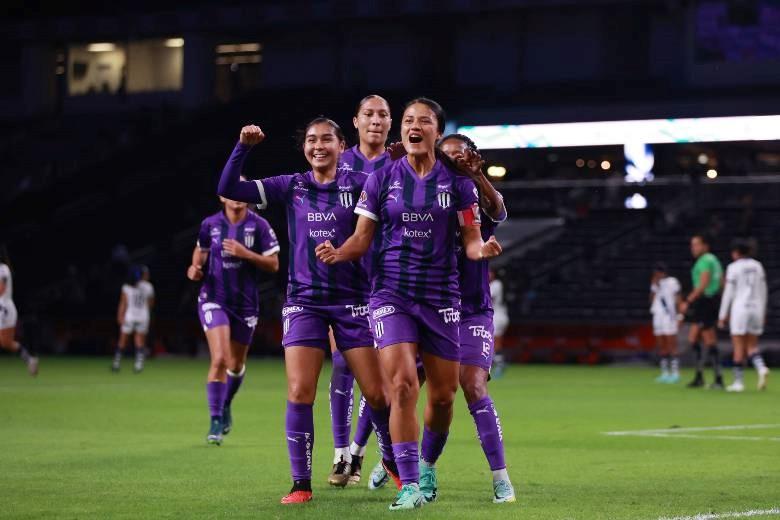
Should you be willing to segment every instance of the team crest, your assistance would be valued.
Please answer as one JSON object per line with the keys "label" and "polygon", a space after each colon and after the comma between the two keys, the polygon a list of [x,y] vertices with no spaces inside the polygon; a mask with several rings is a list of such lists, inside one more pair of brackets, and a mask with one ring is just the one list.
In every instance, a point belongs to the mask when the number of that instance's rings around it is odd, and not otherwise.
{"label": "team crest", "polygon": [[444,209],[450,207],[451,203],[451,196],[450,192],[443,191],[437,194],[437,198],[439,206]]}
{"label": "team crest", "polygon": [[340,203],[344,208],[349,208],[353,206],[353,196],[352,192],[340,192],[339,195]]}
{"label": "team crest", "polygon": [[246,229],[244,232],[244,244],[247,248],[251,249],[253,247],[255,238],[254,233],[255,229],[251,229]]}

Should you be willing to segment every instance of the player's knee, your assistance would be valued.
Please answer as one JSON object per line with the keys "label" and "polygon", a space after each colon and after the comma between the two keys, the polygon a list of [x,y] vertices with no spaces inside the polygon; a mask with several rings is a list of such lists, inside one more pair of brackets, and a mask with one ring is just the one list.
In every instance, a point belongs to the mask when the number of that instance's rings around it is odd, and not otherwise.
{"label": "player's knee", "polygon": [[428,390],[429,394],[429,398],[428,400],[431,406],[444,410],[449,409],[453,406],[457,389],[457,385],[448,385],[435,388],[431,385]]}
{"label": "player's knee", "polygon": [[314,386],[301,381],[291,381],[288,385],[288,401],[295,403],[311,404],[314,402],[316,390]]}
{"label": "player's knee", "polygon": [[402,404],[416,401],[419,390],[416,379],[416,375],[413,377],[408,377],[405,375],[400,375],[393,378],[391,385],[392,401],[399,404]]}
{"label": "player's knee", "polygon": [[384,408],[388,406],[387,398],[383,390],[381,382],[376,383],[372,383],[368,385],[363,385],[366,387],[361,389],[361,393],[371,408]]}
{"label": "player's knee", "polygon": [[462,389],[467,403],[473,403],[482,399],[488,395],[487,390],[487,386],[484,381],[473,379],[468,380],[462,380],[461,383]]}
{"label": "player's knee", "polygon": [[212,356],[210,365],[213,370],[223,371],[228,368],[227,364],[227,360],[225,356],[221,354],[217,354]]}

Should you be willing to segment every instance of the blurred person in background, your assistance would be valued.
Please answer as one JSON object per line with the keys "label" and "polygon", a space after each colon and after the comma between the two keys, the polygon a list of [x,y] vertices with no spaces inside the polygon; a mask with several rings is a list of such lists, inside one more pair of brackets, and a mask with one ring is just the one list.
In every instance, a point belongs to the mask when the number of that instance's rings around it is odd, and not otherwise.
{"label": "blurred person in background", "polygon": [[758,390],[766,389],[769,371],[758,349],[758,338],[762,335],[766,316],[768,290],[765,271],[762,264],[752,257],[752,248],[748,240],[738,238],[731,247],[732,263],[726,268],[725,287],[719,311],[719,328],[723,329],[728,322],[733,345],[733,360],[734,382],[726,388],[730,392],[744,392],[744,380],[743,367],[745,360],[754,366],[758,375]]}
{"label": "blurred person in background", "polygon": [[717,340],[716,324],[718,320],[719,296],[722,286],[723,268],[716,256],[710,252],[710,238],[704,234],[697,234],[691,237],[690,246],[691,254],[696,260],[691,272],[693,289],[680,305],[680,310],[690,324],[688,339],[696,358],[696,373],[694,379],[688,384],[688,388],[697,388],[705,386],[703,371],[706,353],[710,360],[714,370],[715,380],[709,387],[713,389],[724,389]]}
{"label": "blurred person in background", "polygon": [[5,246],[0,245],[0,348],[18,354],[27,367],[30,374],[35,377],[38,372],[39,359],[16,340],[17,310],[13,300],[13,279],[9,255]]}
{"label": "blurred person in background", "polygon": [[509,320],[508,309],[505,301],[504,286],[494,269],[489,269],[489,284],[490,296],[494,313],[493,317],[494,333],[494,354],[491,375],[497,378],[503,377],[506,367],[506,361],[503,353],[504,341],[504,335],[509,325]]}
{"label": "blurred person in background", "polygon": [[678,309],[682,301],[680,283],[676,278],[668,275],[668,270],[665,263],[657,262],[654,266],[651,282],[650,295],[651,306],[650,311],[653,317],[653,331],[659,351],[661,374],[655,381],[661,383],[678,383],[680,378],[677,336],[679,328],[678,323]]}
{"label": "blurred person in background", "polygon": [[[120,328],[120,334],[111,368],[115,372],[119,371],[123,353],[132,338],[135,350],[134,372],[138,373],[143,370],[146,352],[146,340],[149,329],[151,310],[154,304],[154,288],[148,281],[148,269],[144,266],[133,266],[130,270],[128,281],[122,287],[117,312],[117,321]],[[143,278],[146,271],[146,280]]]}

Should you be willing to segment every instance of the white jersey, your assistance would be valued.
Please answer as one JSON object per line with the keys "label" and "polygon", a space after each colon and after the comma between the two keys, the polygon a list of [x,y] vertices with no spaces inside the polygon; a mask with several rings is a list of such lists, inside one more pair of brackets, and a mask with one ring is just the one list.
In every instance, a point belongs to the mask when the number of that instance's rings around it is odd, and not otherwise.
{"label": "white jersey", "polygon": [[763,316],[767,302],[767,285],[765,272],[761,263],[751,258],[741,258],[728,265],[726,272],[725,290],[722,297],[719,315],[719,319],[723,320],[730,314],[736,314],[746,312],[754,313]]}
{"label": "white jersey", "polygon": [[681,290],[680,282],[675,277],[667,276],[651,286],[651,291],[653,294],[653,298],[650,311],[654,316],[662,315],[671,317],[676,319],[677,313],[677,297]]}
{"label": "white jersey", "polygon": [[136,285],[124,284],[121,290],[125,296],[127,304],[124,319],[125,322],[148,322],[150,318],[150,299],[154,297],[154,288],[149,282],[141,281]]}
{"label": "white jersey", "polygon": [[6,287],[4,293],[0,297],[0,305],[4,304],[11,304],[13,301],[13,282],[11,272],[9,266],[3,263],[0,263],[0,280],[4,280]]}
{"label": "white jersey", "polygon": [[504,299],[504,293],[503,284],[499,279],[495,279],[489,283],[490,292],[494,313],[499,314],[497,313],[507,314],[507,308]]}

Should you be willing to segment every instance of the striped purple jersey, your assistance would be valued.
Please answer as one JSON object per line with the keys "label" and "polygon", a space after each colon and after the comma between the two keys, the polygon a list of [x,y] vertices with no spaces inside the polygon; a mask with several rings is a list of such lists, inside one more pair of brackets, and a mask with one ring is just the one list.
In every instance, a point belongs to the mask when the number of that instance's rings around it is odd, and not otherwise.
{"label": "striped purple jersey", "polygon": [[[370,218],[378,223],[377,232],[382,236],[372,280],[372,293],[386,290],[403,297],[433,305],[449,306],[460,302],[457,265],[457,243],[456,231],[460,228],[458,211],[468,210],[473,213],[477,205],[477,190],[472,180],[456,173],[439,161],[425,178],[420,178],[405,157],[375,172],[368,178],[355,210],[357,214]],[[477,217],[474,224],[480,224]]]}
{"label": "striped purple jersey", "polygon": [[340,158],[340,168],[364,172],[370,174],[391,162],[388,151],[381,154],[372,160],[367,159],[360,150],[358,144],[344,151]]}
{"label": "striped purple jersey", "polygon": [[259,307],[258,290],[260,270],[248,261],[230,255],[223,250],[222,242],[226,239],[234,239],[253,252],[267,256],[277,253],[279,249],[277,237],[267,220],[249,211],[243,220],[232,225],[223,212],[221,211],[202,220],[197,245],[202,250],[209,252],[208,268],[201,287],[201,296],[207,301],[223,305],[239,313],[257,313]]}
{"label": "striped purple jersey", "polygon": [[[461,311],[463,315],[475,314],[488,311],[493,309],[489,283],[489,260],[472,261],[466,258],[465,252],[461,246],[458,256],[459,282],[461,292]],[[482,238],[485,242],[494,234],[497,226],[507,218],[506,209],[495,220],[481,209],[481,232]]]}

